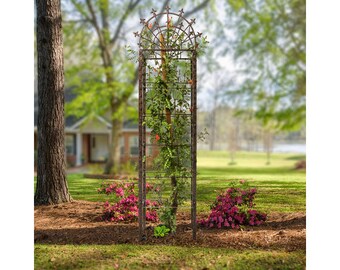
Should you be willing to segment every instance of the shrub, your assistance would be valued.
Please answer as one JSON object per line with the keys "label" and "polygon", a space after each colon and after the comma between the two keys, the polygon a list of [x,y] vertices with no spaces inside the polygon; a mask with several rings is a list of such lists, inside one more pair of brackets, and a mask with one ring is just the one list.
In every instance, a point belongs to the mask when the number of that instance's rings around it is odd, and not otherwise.
{"label": "shrub", "polygon": [[158,238],[159,237],[165,237],[170,231],[171,230],[164,225],[160,225],[154,228],[154,236]]}
{"label": "shrub", "polygon": [[295,169],[299,170],[300,169],[306,169],[306,160],[302,160],[298,161],[295,165]]}
{"label": "shrub", "polygon": [[[111,205],[107,200],[104,204],[104,211],[102,219],[106,221],[121,221],[132,222],[138,220],[138,198],[135,194],[134,183],[115,182],[117,183],[103,183],[101,187],[97,189],[98,193],[102,193],[108,195],[113,195],[114,201]],[[158,216],[156,210],[158,206],[158,202],[151,202],[150,200],[146,200],[146,221],[158,222]],[[148,192],[154,189],[152,185],[147,184],[147,192]]]}
{"label": "shrub", "polygon": [[224,192],[217,196],[217,198],[211,207],[211,212],[208,218],[198,221],[200,225],[211,228],[215,227],[220,228],[234,228],[238,229],[242,225],[249,225],[254,226],[262,224],[266,219],[266,214],[257,212],[256,210],[252,209],[255,205],[253,201],[257,192],[256,188],[249,188],[248,183],[242,179],[237,185],[234,181],[231,187]]}

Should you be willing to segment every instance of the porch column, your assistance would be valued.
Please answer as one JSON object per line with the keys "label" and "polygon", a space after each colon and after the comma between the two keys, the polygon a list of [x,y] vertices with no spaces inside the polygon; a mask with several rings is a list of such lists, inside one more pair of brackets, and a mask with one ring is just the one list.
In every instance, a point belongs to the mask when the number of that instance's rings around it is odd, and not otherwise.
{"label": "porch column", "polygon": [[82,159],[81,161],[82,151],[82,135],[80,132],[76,134],[76,166],[78,166],[82,165]]}

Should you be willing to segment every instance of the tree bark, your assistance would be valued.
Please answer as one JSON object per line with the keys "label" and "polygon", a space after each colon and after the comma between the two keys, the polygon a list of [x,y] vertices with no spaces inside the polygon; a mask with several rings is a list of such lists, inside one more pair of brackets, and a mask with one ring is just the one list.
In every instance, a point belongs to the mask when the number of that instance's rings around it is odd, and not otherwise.
{"label": "tree bark", "polygon": [[72,200],[68,190],[66,179],[65,166],[64,127],[64,87],[63,54],[62,23],[60,5],[60,0],[36,0],[37,12],[37,45],[38,67],[38,157],[36,193],[34,199],[35,205],[48,204],[56,204],[64,202],[68,202]]}

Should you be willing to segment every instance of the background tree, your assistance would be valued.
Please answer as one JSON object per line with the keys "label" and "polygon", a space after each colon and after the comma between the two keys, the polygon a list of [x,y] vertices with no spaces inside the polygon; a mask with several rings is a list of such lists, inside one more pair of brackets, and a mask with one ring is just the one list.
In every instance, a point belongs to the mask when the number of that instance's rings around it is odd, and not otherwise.
{"label": "background tree", "polygon": [[38,68],[38,153],[37,180],[36,191],[34,200],[36,205],[41,204],[55,204],[64,202],[68,202],[71,200],[65,176],[65,160],[64,137],[64,91],[63,56],[62,20],[59,0],[36,0],[37,14],[37,46]]}
{"label": "background tree", "polygon": [[238,74],[244,77],[233,93],[242,99],[242,110],[251,109],[255,117],[259,119],[266,125],[273,119],[276,124],[276,128],[282,130],[290,130],[299,129],[305,122],[305,98],[306,90],[305,81],[306,77],[305,68],[306,55],[305,50],[306,28],[305,24],[306,10],[306,0],[289,0],[285,1],[271,0],[228,0],[225,5],[228,20],[224,23],[233,33],[222,38],[228,37],[226,52],[233,55],[240,66]]}
{"label": "background tree", "polygon": [[270,165],[271,161],[271,154],[273,147],[273,132],[268,128],[264,128],[263,133],[263,146],[265,153],[266,151],[267,160],[266,164],[269,165]]}
{"label": "background tree", "polygon": [[[67,108],[68,113],[79,116],[108,113],[112,127],[111,132],[111,141],[109,147],[109,154],[104,173],[109,173],[118,169],[120,159],[119,138],[123,124],[123,109],[127,107],[127,103],[133,92],[137,79],[137,68],[129,61],[124,52],[127,39],[132,36],[133,29],[139,28],[139,17],[145,16],[149,18],[149,14],[143,14],[144,10],[148,10],[152,7],[162,12],[171,1],[148,1],[132,0],[128,1],[90,0],[70,0],[65,3],[65,16],[68,23],[66,28],[65,35],[69,48],[67,53],[70,64],[68,72],[70,79],[70,83],[76,86],[77,97]],[[200,1],[193,1],[193,8],[184,14],[190,16],[203,9],[212,1],[204,0]],[[89,70],[92,76],[87,76],[85,80],[79,80],[78,73]],[[80,47],[73,40],[82,40],[84,47]],[[170,9],[177,10],[178,6],[173,5]],[[185,5],[187,1],[182,1],[181,5]],[[131,23],[132,19],[138,23]]]}
{"label": "background tree", "polygon": [[236,157],[236,153],[239,148],[239,130],[240,122],[238,118],[234,117],[233,116],[231,120],[231,124],[229,127],[228,132],[227,130],[228,136],[228,148],[230,156],[230,160],[229,165],[235,165],[236,163],[235,159]]}

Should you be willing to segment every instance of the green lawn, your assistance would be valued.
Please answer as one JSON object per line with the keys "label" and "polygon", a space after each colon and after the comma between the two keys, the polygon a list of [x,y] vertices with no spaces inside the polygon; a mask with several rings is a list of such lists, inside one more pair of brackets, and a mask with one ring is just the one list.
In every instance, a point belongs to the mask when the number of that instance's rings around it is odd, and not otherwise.
{"label": "green lawn", "polygon": [[[293,169],[295,162],[304,156],[288,154],[273,154],[271,165],[265,165],[266,161],[266,156],[262,153],[239,153],[236,159],[237,165],[228,165],[228,154],[223,152],[216,152],[200,151],[198,154],[198,165],[197,202],[198,212],[205,212],[209,211],[209,206],[216,196],[217,192],[227,188],[231,180],[240,179],[247,179],[253,186],[258,188],[257,198],[256,196],[257,209],[269,212],[288,212],[305,211],[305,172],[301,171],[297,171]],[[82,174],[70,174],[67,176],[69,188],[73,198],[77,200],[99,201],[103,201],[107,200],[107,196],[95,192],[103,180],[89,179],[84,178]],[[189,211],[189,202],[181,209],[184,211]]]}
{"label": "green lawn", "polygon": [[[290,252],[282,251],[250,250],[237,250],[218,248],[182,247],[164,246],[156,245],[152,246],[138,245],[140,246],[126,245],[98,246],[92,245],[77,246],[67,245],[61,246],[49,245],[35,245],[35,269],[113,269],[117,265],[121,269],[142,269],[146,268],[153,269],[203,269],[305,269],[305,250]],[[305,156],[290,154],[273,154],[271,165],[266,165],[266,156],[261,153],[238,153],[236,157],[237,165],[228,165],[229,161],[228,153],[200,151],[198,155],[198,175],[197,190],[198,212],[207,212],[211,203],[214,199],[218,190],[225,189],[231,180],[245,179],[259,189],[255,201],[259,210],[268,212],[305,212],[305,205],[306,175],[304,171],[297,171],[293,169],[295,162]],[[100,186],[101,180],[85,179],[81,174],[69,174],[67,178],[71,195],[75,200],[105,201],[108,197],[96,193],[96,189]],[[181,211],[187,211],[188,207],[183,207]]]}
{"label": "green lawn", "polygon": [[191,247],[185,247],[150,245],[123,245],[82,245],[78,246],[70,245],[35,245],[35,269],[132,269],[232,269],[244,270],[249,269],[253,270],[276,269],[293,269],[295,270],[304,269],[305,253],[301,251],[290,252],[278,251],[252,250],[237,250],[221,248],[215,249],[211,248]]}

